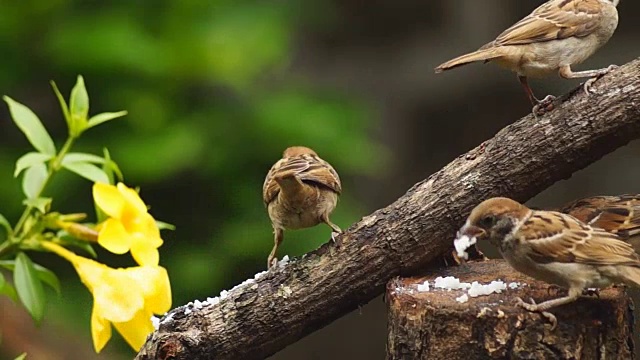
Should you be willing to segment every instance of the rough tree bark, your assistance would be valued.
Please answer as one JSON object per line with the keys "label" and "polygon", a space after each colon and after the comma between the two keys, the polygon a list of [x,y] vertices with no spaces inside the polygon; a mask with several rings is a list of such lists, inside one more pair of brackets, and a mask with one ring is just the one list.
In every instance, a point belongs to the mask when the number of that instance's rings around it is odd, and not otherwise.
{"label": "rough tree bark", "polygon": [[[552,331],[549,322],[539,314],[528,312],[514,305],[515,296],[527,301],[530,297],[539,302],[565,295],[566,291],[532,279],[514,270],[501,260],[492,261],[469,263],[461,266],[435,270],[421,277],[391,280],[387,286],[388,326],[387,359],[421,359],[438,360],[461,359],[581,359],[588,360],[633,358],[633,345],[632,334],[633,324],[632,301],[622,288],[611,288],[600,291],[599,298],[583,297],[574,303],[551,309],[558,321],[556,329]],[[454,276],[465,282],[478,281],[485,284],[498,279],[508,283],[515,282],[520,283],[516,289],[507,288],[503,293],[471,298],[465,303],[460,303],[455,299],[467,291],[433,289],[433,280],[439,276]],[[429,292],[417,291],[417,285],[429,279],[431,287]]]}
{"label": "rough tree bark", "polygon": [[[388,280],[400,274],[409,275],[426,266],[450,248],[454,234],[472,207],[485,198],[501,195],[524,201],[561,179],[569,178],[572,173],[587,166],[604,155],[640,136],[640,60],[635,60],[597,81],[593,89],[596,93],[587,96],[578,90],[564,97],[556,110],[538,119],[530,115],[503,129],[498,134],[416,185],[394,203],[365,217],[344,232],[340,248],[328,243],[286,266],[268,272],[255,281],[235,288],[218,304],[195,309],[186,316],[184,306],[173,309],[157,331],[152,334],[139,353],[136,359],[260,359],[270,355],[353,310],[382,293]],[[456,134],[444,134],[454,141]]]}

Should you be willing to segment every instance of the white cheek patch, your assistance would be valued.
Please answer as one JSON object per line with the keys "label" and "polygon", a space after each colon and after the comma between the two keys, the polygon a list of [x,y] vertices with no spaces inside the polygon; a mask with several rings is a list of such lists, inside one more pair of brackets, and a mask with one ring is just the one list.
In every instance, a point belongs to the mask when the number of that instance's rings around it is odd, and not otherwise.
{"label": "white cheek patch", "polygon": [[470,247],[477,243],[477,237],[470,237],[466,235],[462,235],[454,240],[454,246],[456,250],[458,257],[465,260],[468,260],[468,253],[465,251]]}

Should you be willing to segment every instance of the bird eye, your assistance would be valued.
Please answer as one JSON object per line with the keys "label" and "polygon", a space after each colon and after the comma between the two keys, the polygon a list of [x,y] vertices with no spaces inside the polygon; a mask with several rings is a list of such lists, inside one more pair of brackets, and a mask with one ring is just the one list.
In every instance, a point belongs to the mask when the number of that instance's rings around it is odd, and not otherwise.
{"label": "bird eye", "polygon": [[494,226],[496,222],[496,217],[492,215],[486,215],[480,219],[479,224],[480,225],[484,228],[490,228]]}

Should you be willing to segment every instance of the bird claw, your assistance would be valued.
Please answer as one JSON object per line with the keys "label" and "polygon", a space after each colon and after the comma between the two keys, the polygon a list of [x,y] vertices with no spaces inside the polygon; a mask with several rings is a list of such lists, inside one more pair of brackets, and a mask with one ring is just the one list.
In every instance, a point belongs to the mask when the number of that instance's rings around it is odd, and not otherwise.
{"label": "bird claw", "polygon": [[552,313],[545,311],[539,311],[538,306],[533,298],[530,298],[530,303],[523,301],[520,297],[516,297],[516,305],[523,308],[528,311],[533,312],[538,312],[544,317],[551,323],[551,331],[555,330],[557,323],[557,318]]}
{"label": "bird claw", "polygon": [[557,318],[552,313],[545,311],[540,312],[540,314],[548,320],[551,325],[551,329],[549,330],[554,331],[557,326]]}
{"label": "bird claw", "polygon": [[269,256],[268,260],[267,261],[267,268],[270,269],[277,267],[278,261],[277,257],[273,256]]}
{"label": "bird claw", "polygon": [[598,78],[599,80],[599,76],[588,79],[587,82],[586,80],[583,86],[583,91],[584,89],[585,94],[590,94],[594,93],[591,89],[593,84]]}
{"label": "bird claw", "polygon": [[529,311],[533,312],[537,311],[537,305],[534,299],[530,297],[530,303],[523,301],[520,297],[516,297],[516,305],[521,307]]}
{"label": "bird claw", "polygon": [[548,112],[554,109],[553,103],[556,99],[556,97],[552,95],[548,95],[543,99],[538,101],[536,105],[532,108],[532,112],[537,119],[538,114],[539,115],[543,115]]}
{"label": "bird claw", "polygon": [[596,76],[589,79],[584,83],[583,88],[585,93],[588,94],[594,93],[591,88],[594,83],[603,76],[614,70],[618,68],[620,66],[615,65],[611,65],[604,69],[597,75]]}
{"label": "bird claw", "polygon": [[342,243],[342,242],[341,238],[336,238],[337,236],[342,234],[342,232],[334,231],[332,231],[331,234],[331,238],[334,244],[338,247],[340,247]]}

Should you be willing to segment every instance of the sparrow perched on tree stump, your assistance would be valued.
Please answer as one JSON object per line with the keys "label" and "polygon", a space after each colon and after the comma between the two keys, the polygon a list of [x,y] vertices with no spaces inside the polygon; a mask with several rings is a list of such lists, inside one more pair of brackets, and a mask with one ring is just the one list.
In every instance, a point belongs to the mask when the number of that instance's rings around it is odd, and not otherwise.
{"label": "sparrow perched on tree stump", "polygon": [[300,229],[314,226],[323,222],[332,228],[332,237],[335,241],[335,233],[341,233],[341,229],[330,221],[329,216],[335,208],[342,190],[339,176],[332,166],[317,155],[312,149],[300,146],[286,148],[282,158],[272,166],[267,175],[263,187],[263,200],[268,210],[274,231],[274,246],[268,258],[268,268],[272,267],[277,263],[276,252],[283,239],[284,230]]}
{"label": "sparrow perched on tree stump", "polygon": [[553,211],[532,210],[513,200],[506,198],[491,198],[481,203],[473,209],[466,222],[459,232],[460,237],[464,236],[482,241],[487,240],[497,247],[503,257],[515,269],[531,277],[569,289],[567,296],[537,304],[525,302],[518,298],[516,303],[527,310],[540,312],[551,320],[555,324],[555,316],[547,312],[548,309],[575,301],[587,288],[604,288],[616,283],[623,283],[640,288],[640,257],[631,245],[615,234],[585,223],[570,215]]}

